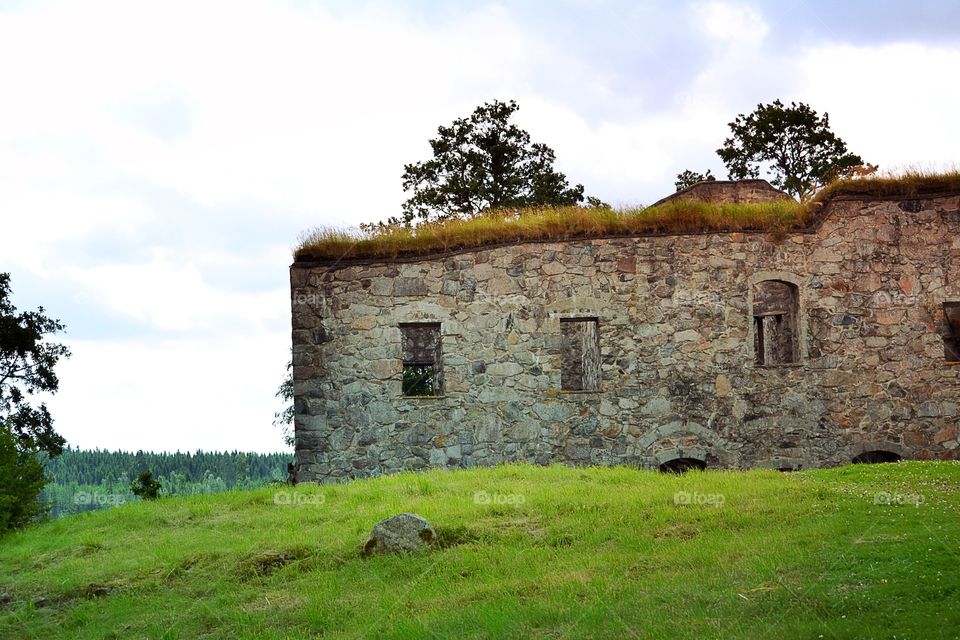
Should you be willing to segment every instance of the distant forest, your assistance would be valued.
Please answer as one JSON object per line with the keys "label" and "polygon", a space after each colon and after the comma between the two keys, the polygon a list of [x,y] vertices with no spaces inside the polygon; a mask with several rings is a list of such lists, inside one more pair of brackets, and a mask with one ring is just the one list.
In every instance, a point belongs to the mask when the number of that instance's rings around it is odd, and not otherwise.
{"label": "distant forest", "polygon": [[52,518],[105,508],[137,500],[130,490],[130,484],[140,471],[149,470],[161,484],[161,496],[200,494],[210,494],[236,488],[257,488],[272,482],[284,482],[287,477],[287,463],[292,460],[292,453],[275,453],[267,454],[235,452],[156,453],[139,451],[135,453],[119,451],[83,450],[67,448],[61,455],[45,463],[48,482],[40,498],[49,505]]}

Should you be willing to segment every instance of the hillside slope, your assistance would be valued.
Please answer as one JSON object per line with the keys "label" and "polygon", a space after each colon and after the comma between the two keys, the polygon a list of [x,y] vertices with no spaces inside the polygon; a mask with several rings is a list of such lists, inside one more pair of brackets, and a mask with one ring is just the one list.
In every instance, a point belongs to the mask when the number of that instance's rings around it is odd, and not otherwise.
{"label": "hillside slope", "polygon": [[[623,468],[506,467],[394,476],[334,486],[285,486],[141,503],[66,518],[0,539],[1,638],[422,638],[426,637],[847,638],[955,638],[960,636],[960,463],[912,462],[781,474],[773,471],[691,473],[671,476]],[[359,548],[375,521],[400,512],[418,512],[436,525],[443,547],[422,556],[362,558]]]}

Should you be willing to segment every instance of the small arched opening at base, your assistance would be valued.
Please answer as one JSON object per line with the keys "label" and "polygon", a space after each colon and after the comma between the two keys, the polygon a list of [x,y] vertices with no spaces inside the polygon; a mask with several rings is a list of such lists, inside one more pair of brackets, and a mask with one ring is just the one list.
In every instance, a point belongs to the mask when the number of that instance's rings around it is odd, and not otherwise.
{"label": "small arched opening at base", "polygon": [[659,467],[659,471],[663,473],[669,473],[682,474],[690,470],[704,470],[706,467],[706,463],[700,460],[693,458],[677,458],[664,462]]}
{"label": "small arched opening at base", "polygon": [[902,459],[900,455],[889,451],[877,450],[866,451],[856,456],[852,459],[852,464],[866,464],[887,463],[898,462]]}

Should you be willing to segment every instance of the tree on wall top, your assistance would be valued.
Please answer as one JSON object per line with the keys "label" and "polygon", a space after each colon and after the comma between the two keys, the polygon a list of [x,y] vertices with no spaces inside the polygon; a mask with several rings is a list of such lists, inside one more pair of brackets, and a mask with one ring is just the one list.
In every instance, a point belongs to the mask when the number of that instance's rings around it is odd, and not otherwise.
{"label": "tree on wall top", "polygon": [[709,168],[705,173],[701,173],[688,169],[676,175],[675,187],[677,192],[690,187],[702,181],[715,181],[716,179]]}
{"label": "tree on wall top", "polygon": [[[717,152],[727,167],[730,179],[759,178],[762,169],[772,175],[769,182],[804,201],[832,180],[848,175],[864,165],[861,156],[848,152],[846,143],[830,130],[828,113],[820,115],[807,104],[792,102],[787,108],[779,99],[768,105],[761,104],[749,115],[740,114],[729,124],[732,134]],[[877,168],[868,164],[868,172]]]}
{"label": "tree on wall top", "polygon": [[412,196],[403,204],[403,223],[410,224],[417,219],[428,221],[470,216],[491,209],[548,205],[557,206],[578,204],[584,200],[583,185],[570,186],[565,175],[554,169],[555,154],[546,144],[531,143],[530,134],[508,121],[519,108],[515,101],[501,102],[496,100],[477,107],[469,117],[456,119],[450,126],[438,127],[438,136],[429,141],[433,154],[430,160],[404,165],[403,190],[412,192]]}

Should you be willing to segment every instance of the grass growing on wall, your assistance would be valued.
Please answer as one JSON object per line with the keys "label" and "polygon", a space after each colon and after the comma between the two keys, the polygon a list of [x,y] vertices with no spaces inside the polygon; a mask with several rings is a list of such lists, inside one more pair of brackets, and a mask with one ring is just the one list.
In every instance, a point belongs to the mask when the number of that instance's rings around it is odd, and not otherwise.
{"label": "grass growing on wall", "polygon": [[722,205],[690,200],[678,200],[654,207],[625,209],[568,207],[523,210],[516,212],[495,212],[465,220],[452,220],[441,223],[422,224],[412,228],[398,227],[371,233],[363,233],[325,228],[315,229],[304,236],[295,254],[296,260],[326,260],[372,258],[387,259],[443,252],[495,244],[531,241],[554,241],[620,235],[699,232],[713,230],[760,230],[783,231],[803,225],[807,208],[792,200],[753,204],[730,204]]}
{"label": "grass growing on wall", "polygon": [[[0,637],[7,638],[640,638],[948,638],[960,630],[958,547],[960,540],[960,462],[910,462],[799,472],[690,472],[682,477],[632,469],[515,466],[392,476],[337,485],[283,486],[130,504],[105,511],[73,516],[0,539],[0,591],[10,601],[0,605]],[[375,521],[404,511],[422,514],[436,527],[442,547],[419,556],[361,558],[360,547]]]}
{"label": "grass growing on wall", "polygon": [[318,228],[304,234],[295,252],[296,261],[324,261],[404,258],[500,244],[530,241],[557,241],[595,237],[704,232],[764,231],[779,234],[807,227],[815,211],[819,211],[832,197],[844,196],[903,197],[960,189],[960,172],[934,173],[913,169],[888,174],[835,182],[824,189],[811,202],[803,204],[790,200],[751,204],[716,204],[690,200],[674,200],[654,207],[618,209],[567,207],[490,213],[469,219],[419,225],[413,228],[397,227],[368,233],[328,228]]}
{"label": "grass growing on wall", "polygon": [[919,168],[908,168],[850,180],[836,181],[821,190],[814,199],[814,202],[824,202],[838,196],[905,197],[930,195],[940,192],[960,190],[960,170],[953,170],[946,172],[933,172]]}

